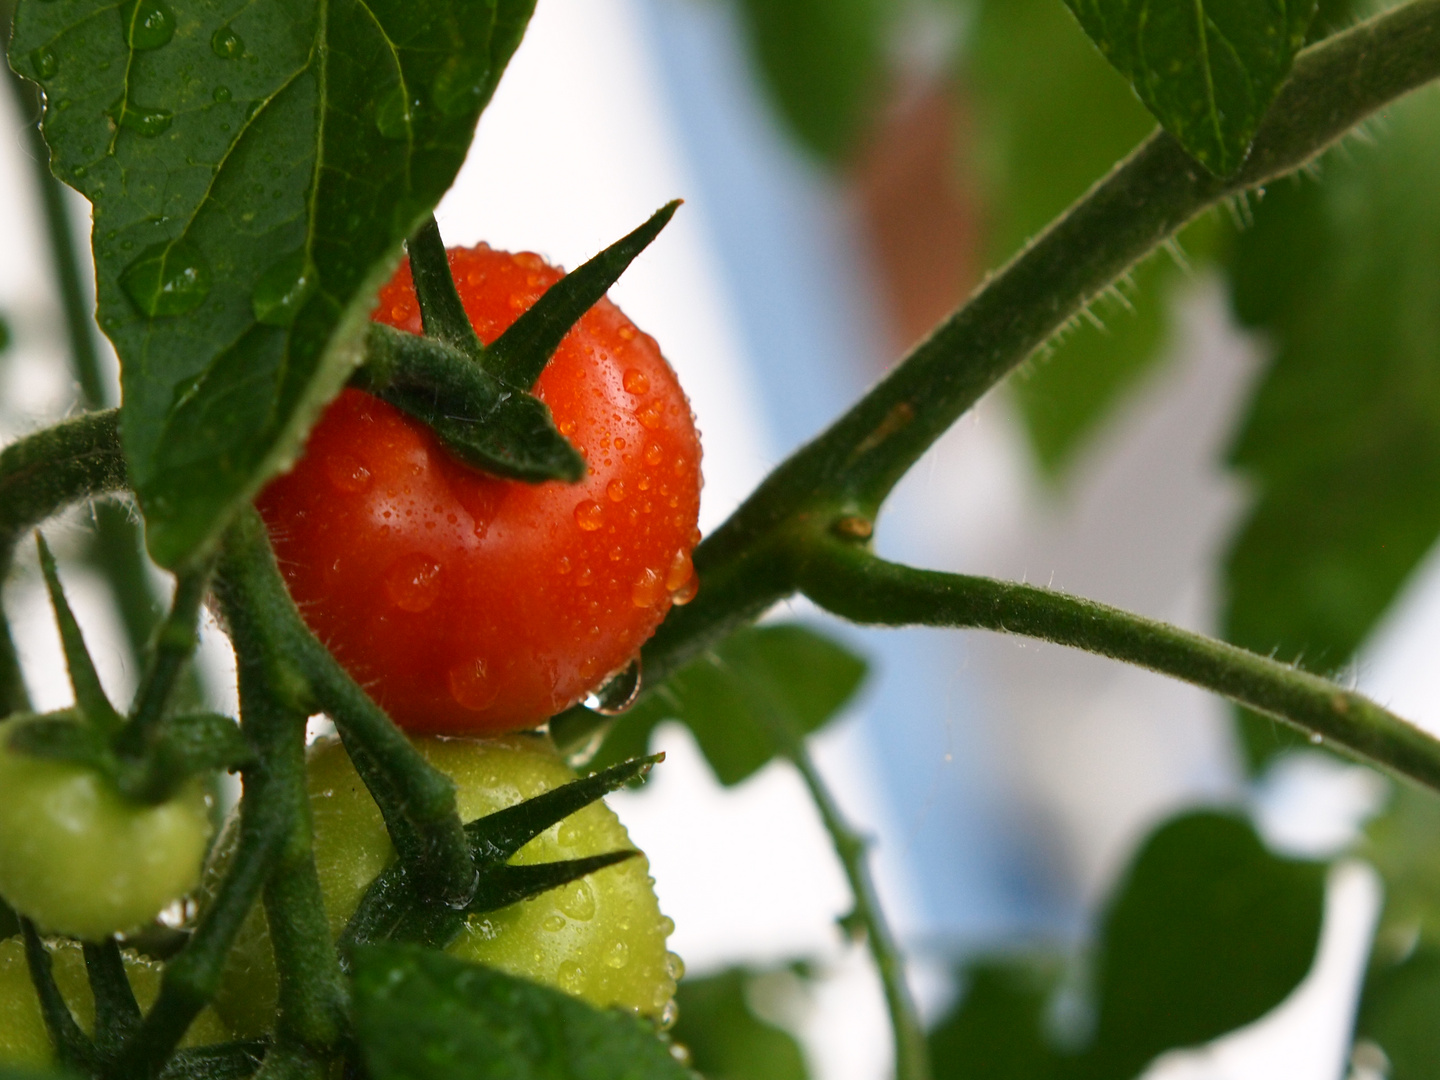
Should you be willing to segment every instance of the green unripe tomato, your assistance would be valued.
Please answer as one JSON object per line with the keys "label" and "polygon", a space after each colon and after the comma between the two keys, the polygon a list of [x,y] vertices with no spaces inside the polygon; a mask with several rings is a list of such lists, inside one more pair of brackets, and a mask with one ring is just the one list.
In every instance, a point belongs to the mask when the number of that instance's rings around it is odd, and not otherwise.
{"label": "green unripe tomato", "polygon": [[[22,941],[17,936],[0,942],[0,1065],[45,1067],[55,1058],[29,972]],[[88,1033],[93,1033],[94,1007],[81,946],[75,941],[59,940],[52,943],[52,970],[55,980],[81,1027]],[[158,994],[163,968],[160,964],[127,952],[124,956],[125,967],[141,1009],[148,1010]],[[204,1009],[192,1024],[181,1045],[192,1046],[229,1041],[230,1034],[211,1008]]]}
{"label": "green unripe tomato", "polygon": [[[448,951],[455,956],[560,989],[599,1007],[617,1007],[666,1022],[674,1017],[673,996],[682,967],[665,946],[674,924],[660,913],[646,859],[641,855],[511,907],[471,918]],[[308,765],[316,861],[332,935],[339,936],[368,885],[394,857],[381,815],[338,741],[322,740],[311,748]],[[560,760],[546,738],[518,735],[495,740],[425,737],[411,739],[425,759],[456,782],[460,814],[467,822],[574,780],[575,774]],[[273,1027],[277,984],[263,912],[257,908],[242,930],[214,1006],[238,1037],[256,1037]],[[556,861],[633,848],[624,828],[609,808],[598,801],[545,831],[520,850],[513,861],[518,864]],[[206,888],[212,888],[230,855],[235,829],[228,825]]]}
{"label": "green unripe tomato", "polygon": [[151,807],[127,800],[104,775],[77,763],[32,757],[9,749],[9,737],[23,717],[0,722],[0,896],[45,930],[87,940],[102,940],[117,932],[130,931],[152,920],[166,905],[197,887],[211,829],[206,791],[198,778],[184,785],[173,799]]}

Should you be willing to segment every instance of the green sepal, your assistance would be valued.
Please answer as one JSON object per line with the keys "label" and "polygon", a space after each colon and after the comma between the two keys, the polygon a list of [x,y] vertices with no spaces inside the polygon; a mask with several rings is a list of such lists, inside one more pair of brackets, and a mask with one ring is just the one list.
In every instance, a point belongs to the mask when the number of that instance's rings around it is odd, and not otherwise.
{"label": "green sepal", "polygon": [[664,206],[639,227],[592,258],[551,287],[497,339],[486,348],[484,362],[487,370],[504,382],[516,387],[531,388],[567,333],[602,297],[634,260],[671,220],[681,200],[674,200]]}
{"label": "green sepal", "polygon": [[465,909],[467,914],[484,914],[532,898],[606,868],[639,856],[638,850],[619,850],[582,858],[535,864],[503,864],[482,870],[476,896]]}
{"label": "green sepal", "polygon": [[118,776],[118,764],[105,737],[74,710],[69,709],[36,716],[19,716],[13,721],[7,744],[11,751],[38,758],[70,762],[88,767],[104,774],[115,782]]}
{"label": "green sepal", "polygon": [[373,945],[357,950],[352,988],[353,1030],[371,1080],[468,1080],[475,1077],[563,1077],[569,1080],[692,1080],[692,1074],[671,1055],[668,1045],[655,1035],[653,1024],[615,1010],[598,1010],[554,989],[432,951],[396,945]]}
{"label": "green sepal", "polygon": [[42,534],[37,531],[36,540],[40,563],[59,630],[67,666],[79,714],[99,731],[108,734],[115,732],[123,725],[123,719],[114,708],[104,691],[84,640],[82,632],[65,596],[54,557]]}
{"label": "green sepal", "polygon": [[549,408],[537,398],[504,385],[472,359],[441,342],[373,323],[368,331],[366,360],[351,379],[351,385],[374,394],[429,426],[458,461],[502,477],[533,483],[554,480],[576,482],[586,474],[584,458],[556,429]]}
{"label": "green sepal", "polygon": [[413,285],[419,305],[425,335],[437,340],[478,361],[483,353],[483,347],[465,311],[450,269],[448,256],[433,213],[406,242]]}
{"label": "green sepal", "polygon": [[170,716],[161,722],[157,736],[141,758],[130,760],[122,759],[121,790],[129,796],[151,803],[161,802],[171,797],[182,784],[195,775],[222,771],[233,772],[255,760],[255,752],[233,719],[222,714],[201,712]]}
{"label": "green sepal", "polygon": [[268,1047],[266,1043],[258,1040],[247,1040],[180,1049],[172,1056],[160,1073],[160,1080],[242,1080],[258,1071]]}

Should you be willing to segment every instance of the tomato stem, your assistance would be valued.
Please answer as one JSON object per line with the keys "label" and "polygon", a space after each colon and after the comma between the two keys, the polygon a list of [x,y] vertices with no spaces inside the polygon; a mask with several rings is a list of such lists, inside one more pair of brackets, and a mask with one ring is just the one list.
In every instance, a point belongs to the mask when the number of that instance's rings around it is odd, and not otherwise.
{"label": "tomato stem", "polygon": [[96,1062],[96,1048],[89,1036],[80,1028],[54,979],[50,954],[31,920],[21,917],[20,924],[29,974],[40,1003],[41,1014],[56,1051],[57,1059],[63,1067],[82,1074],[89,1072]]}

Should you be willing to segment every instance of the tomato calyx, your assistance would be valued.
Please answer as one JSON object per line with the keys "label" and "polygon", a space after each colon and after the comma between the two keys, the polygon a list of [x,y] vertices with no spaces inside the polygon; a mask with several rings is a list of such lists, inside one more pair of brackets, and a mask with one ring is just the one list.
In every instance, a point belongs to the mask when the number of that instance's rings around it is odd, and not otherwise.
{"label": "tomato calyx", "polygon": [[632,759],[467,823],[465,829],[477,872],[475,894],[465,906],[453,907],[424,894],[404,865],[397,861],[375,878],[362,897],[338,942],[342,962],[347,964],[356,947],[385,939],[444,949],[460,932],[468,916],[488,913],[534,897],[641,854],[635,849],[614,851],[588,857],[533,864],[512,865],[509,860],[536,836],[610,793],[642,779],[666,755]]}
{"label": "tomato calyx", "polygon": [[433,215],[406,244],[425,335],[421,337],[374,323],[367,332],[365,358],[349,384],[374,395],[429,426],[451,454],[465,464],[503,478],[536,484],[552,479],[574,484],[586,475],[585,459],[557,428],[549,407],[530,391],[565,336],[671,220],[680,201],[668,203],[637,228],[558,281],[489,346],[482,344],[464,310]]}

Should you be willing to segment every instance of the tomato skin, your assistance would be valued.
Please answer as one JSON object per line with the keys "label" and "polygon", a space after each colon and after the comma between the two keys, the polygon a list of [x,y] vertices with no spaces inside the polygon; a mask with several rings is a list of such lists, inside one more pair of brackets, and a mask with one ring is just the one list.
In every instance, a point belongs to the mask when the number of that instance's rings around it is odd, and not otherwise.
{"label": "tomato skin", "polygon": [[[530,485],[482,474],[451,459],[428,428],[378,399],[346,389],[313,429],[304,457],[257,499],[293,596],[311,628],[401,726],[413,732],[491,734],[533,727],[574,703],[633,658],[676,599],[688,599],[696,586],[689,556],[697,537],[700,447],[687,400],[653,339],[641,333],[607,300],[601,300],[567,336],[534,387],[562,430],[584,453],[590,469],[582,482]],[[482,246],[450,251],[451,266],[466,309],[482,341],[493,341],[562,274],[532,254],[511,255]],[[421,322],[407,263],[380,295],[375,319],[418,334]]]}
{"label": "tomato skin", "polygon": [[[561,989],[598,1007],[616,1007],[664,1021],[673,1018],[672,999],[683,968],[665,946],[674,924],[660,913],[646,859],[641,855],[531,899],[471,918],[448,950],[454,956]],[[332,936],[338,937],[372,879],[395,858],[379,812],[338,741],[329,738],[311,746],[307,767],[316,864]],[[545,792],[575,778],[545,737],[513,735],[498,739],[416,737],[412,741],[428,762],[455,780],[459,813],[466,822]],[[276,978],[264,912],[257,904],[239,934],[214,1006],[238,1037],[261,1037],[274,1025]],[[581,857],[632,848],[623,826],[603,802],[593,803],[546,830],[521,849],[513,861],[522,864]],[[228,863],[238,833],[228,824],[206,875],[206,893],[212,893]]]}
{"label": "tomato skin", "polygon": [[[44,1067],[54,1064],[54,1052],[29,973],[23,942],[16,936],[0,942],[0,1065]],[[63,939],[51,942],[52,974],[82,1029],[93,1034],[94,1006],[80,943]],[[128,952],[123,954],[125,968],[141,1010],[148,1010],[158,994],[164,965]],[[208,1006],[196,1017],[179,1046],[184,1047],[214,1044],[230,1040],[230,1032]]]}
{"label": "tomato skin", "polygon": [[132,804],[95,770],[70,762],[32,757],[9,749],[9,737],[22,717],[0,722],[0,894],[20,913],[33,919],[42,929],[87,940],[102,940],[114,933],[132,930],[154,918],[167,905],[198,885],[204,854],[212,832],[205,788],[199,779],[190,780],[171,800],[154,806]]}

